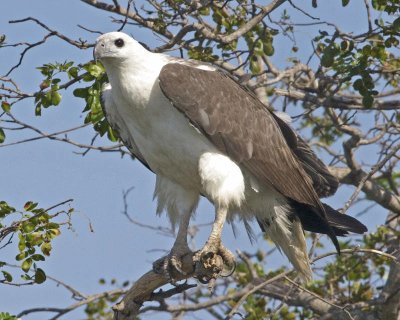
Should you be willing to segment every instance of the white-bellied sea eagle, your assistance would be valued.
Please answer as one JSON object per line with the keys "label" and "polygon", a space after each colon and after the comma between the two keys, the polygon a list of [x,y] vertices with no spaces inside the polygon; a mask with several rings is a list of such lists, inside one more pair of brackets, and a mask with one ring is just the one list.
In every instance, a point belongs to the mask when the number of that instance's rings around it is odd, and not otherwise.
{"label": "white-bellied sea eagle", "polygon": [[250,220],[256,220],[262,229],[284,253],[304,280],[310,280],[312,275],[304,235],[304,230],[326,234],[331,238],[337,250],[340,250],[336,236],[344,236],[351,232],[362,233],[366,231],[366,227],[354,218],[341,214],[319,200],[336,192],[338,182],[308,146],[283,119],[267,109],[263,103],[252,93],[219,68],[199,62],[188,61],[149,51],[131,37],[121,32],[111,32],[98,37],[93,54],[104,66],[110,83],[103,88],[102,97],[103,107],[109,124],[119,133],[121,139],[133,155],[156,174],[155,196],[158,202],[158,212],[166,210],[172,223],[179,225],[177,237],[169,255],[162,260],[162,271],[169,275],[171,270],[181,271],[181,258],[190,252],[187,241],[187,231],[190,219],[199,201],[200,196],[206,197],[215,207],[215,218],[209,238],[203,248],[195,254],[195,260],[200,260],[207,255],[220,255],[228,267],[234,265],[234,255],[221,243],[221,234],[224,223],[238,216],[248,228]]}

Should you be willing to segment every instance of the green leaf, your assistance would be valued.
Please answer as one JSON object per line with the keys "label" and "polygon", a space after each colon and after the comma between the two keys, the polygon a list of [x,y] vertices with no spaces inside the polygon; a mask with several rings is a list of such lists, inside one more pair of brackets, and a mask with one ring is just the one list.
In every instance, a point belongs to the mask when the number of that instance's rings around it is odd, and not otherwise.
{"label": "green leaf", "polygon": [[9,103],[5,101],[4,100],[1,104],[2,109],[7,113],[11,112],[10,111],[10,107],[11,107]]}
{"label": "green leaf", "polygon": [[29,211],[30,211],[36,208],[38,204],[39,203],[35,203],[31,201],[27,201],[29,202],[26,202],[24,206],[24,210]]}
{"label": "green leaf", "polygon": [[57,223],[53,222],[49,222],[46,226],[47,229],[57,229],[61,226]]}
{"label": "green leaf", "polygon": [[31,258],[28,258],[24,260],[21,266],[21,268],[24,272],[28,272],[30,269],[32,265],[33,261]]}
{"label": "green leaf", "polygon": [[10,314],[6,312],[0,312],[0,320],[18,320],[18,318],[17,317]]}
{"label": "green leaf", "polygon": [[3,129],[1,127],[0,130],[0,143],[3,143],[5,140],[5,134]]}
{"label": "green leaf", "polygon": [[41,245],[41,250],[44,255],[49,256],[52,248],[52,246],[50,242],[46,242]]}
{"label": "green leaf", "polygon": [[367,108],[372,108],[374,100],[374,98],[370,95],[365,95],[362,100],[363,105]]}
{"label": "green leaf", "polygon": [[371,46],[368,44],[366,45],[362,48],[362,52],[365,56],[369,56],[371,53]]}
{"label": "green leaf", "polygon": [[199,9],[199,14],[205,16],[211,15],[210,14],[210,7],[206,6],[208,7],[203,7]]}
{"label": "green leaf", "polygon": [[84,67],[84,69],[88,71],[90,75],[96,78],[99,78],[104,72],[104,70],[100,65],[96,64],[90,64]]}
{"label": "green leaf", "polygon": [[82,76],[82,80],[86,82],[90,82],[94,80],[95,80],[95,76],[94,78],[90,73],[86,73]]}
{"label": "green leaf", "polygon": [[41,268],[37,268],[35,273],[34,280],[37,284],[40,284],[46,281],[46,277],[47,278],[45,273]]}
{"label": "green leaf", "polygon": [[26,256],[27,255],[26,252],[23,252],[19,254],[14,258],[18,261],[19,261],[23,260]]}
{"label": "green leaf", "polygon": [[264,43],[263,49],[264,53],[268,56],[272,56],[274,53],[274,48],[272,44],[272,42],[268,42]]}
{"label": "green leaf", "polygon": [[371,77],[364,77],[363,80],[364,84],[367,89],[373,89],[375,86],[373,81]]}
{"label": "green leaf", "polygon": [[39,254],[35,254],[30,257],[35,261],[45,261],[45,257],[43,255]]}
{"label": "green leaf", "polygon": [[38,102],[35,107],[35,116],[41,116],[41,102]]}
{"label": "green leaf", "polygon": [[41,90],[44,90],[48,88],[51,84],[51,80],[50,79],[46,79],[39,85],[41,86],[39,86]]}
{"label": "green leaf", "polygon": [[352,51],[354,48],[354,42],[349,40],[344,40],[340,43],[340,47],[342,51]]}
{"label": "green leaf", "polygon": [[14,212],[16,211],[15,208],[14,208],[10,206],[4,201],[0,201],[0,218],[2,218],[9,214]]}
{"label": "green leaf", "polygon": [[72,78],[77,78],[78,76],[79,69],[76,67],[71,67],[68,71],[68,75]]}
{"label": "green leaf", "polygon": [[259,41],[258,39],[254,45],[254,54],[259,56],[263,54],[263,43],[259,38]]}
{"label": "green leaf", "polygon": [[400,17],[396,18],[393,22],[393,27],[395,31],[399,32],[400,30]]}
{"label": "green leaf", "polygon": [[58,229],[49,229],[46,234],[48,235],[50,239],[52,239],[57,236],[61,234],[61,231]]}
{"label": "green leaf", "polygon": [[117,132],[113,130],[110,126],[108,126],[107,135],[107,136],[110,141],[114,142],[118,141],[118,136]]}
{"label": "green leaf", "polygon": [[52,90],[51,93],[51,103],[55,106],[59,105],[59,104],[61,101],[62,97],[60,93],[58,91]]}
{"label": "green leaf", "polygon": [[73,95],[76,97],[82,98],[86,98],[88,95],[88,87],[84,87],[86,88],[78,88],[73,91]]}
{"label": "green leaf", "polygon": [[364,84],[362,80],[363,79],[357,79],[353,84],[353,88],[358,91],[362,90],[364,88]]}
{"label": "green leaf", "polygon": [[328,48],[325,48],[323,55],[321,58],[321,65],[324,67],[330,67],[332,66],[334,62],[334,58],[335,56],[333,51],[330,47],[326,47]]}
{"label": "green leaf", "polygon": [[351,0],[342,0],[342,6],[344,7],[348,5],[350,1]]}
{"label": "green leaf", "polygon": [[253,56],[250,60],[250,69],[253,74],[257,74],[261,72],[261,68],[259,63],[258,62],[257,58]]}
{"label": "green leaf", "polygon": [[13,279],[11,274],[9,272],[5,271],[1,271],[3,275],[5,280],[9,282],[12,282]]}
{"label": "green leaf", "polygon": [[54,85],[51,90],[47,91],[44,95],[42,95],[41,99],[41,103],[44,108],[47,108],[53,105],[52,98],[53,94],[58,86]]}
{"label": "green leaf", "polygon": [[25,238],[24,240],[23,238],[19,241],[18,246],[18,248],[20,252],[23,252],[25,250],[26,246]]}

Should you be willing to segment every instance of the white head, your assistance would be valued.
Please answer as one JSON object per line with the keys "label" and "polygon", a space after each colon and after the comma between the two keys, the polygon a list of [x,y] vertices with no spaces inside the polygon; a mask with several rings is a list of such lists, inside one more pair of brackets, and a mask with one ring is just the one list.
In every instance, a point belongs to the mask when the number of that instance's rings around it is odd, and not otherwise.
{"label": "white head", "polygon": [[147,50],[135,40],[127,34],[120,32],[111,32],[102,35],[96,40],[96,44],[94,50],[94,55],[95,59],[99,59],[105,64],[113,64],[137,57],[143,56],[143,54],[149,54]]}

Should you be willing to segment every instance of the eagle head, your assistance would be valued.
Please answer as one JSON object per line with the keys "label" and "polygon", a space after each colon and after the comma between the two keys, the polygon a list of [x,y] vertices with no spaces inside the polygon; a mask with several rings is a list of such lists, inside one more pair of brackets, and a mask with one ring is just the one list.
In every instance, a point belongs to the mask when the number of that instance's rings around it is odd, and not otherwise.
{"label": "eagle head", "polygon": [[124,33],[120,32],[111,32],[102,35],[96,39],[96,43],[94,49],[94,58],[95,60],[99,59],[103,62],[114,60],[114,61],[119,60],[125,60],[139,54],[143,53],[144,48],[138,42],[128,35]]}

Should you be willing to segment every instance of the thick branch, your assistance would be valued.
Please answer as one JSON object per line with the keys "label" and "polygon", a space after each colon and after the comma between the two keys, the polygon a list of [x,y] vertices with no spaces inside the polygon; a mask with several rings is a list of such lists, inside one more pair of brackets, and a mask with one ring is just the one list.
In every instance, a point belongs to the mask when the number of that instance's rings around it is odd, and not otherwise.
{"label": "thick branch", "polygon": [[[245,24],[235,31],[229,34],[224,34],[216,33],[207,28],[205,24],[201,23],[185,24],[179,34],[178,40],[173,40],[172,45],[178,42],[182,36],[181,31],[185,34],[193,29],[202,34],[203,37],[221,43],[228,44],[236,40],[248,32],[264,19],[269,14],[274,10],[288,0],[274,0],[269,4],[260,8],[260,12],[251,19]],[[173,39],[174,38],[173,34],[168,31],[159,29],[152,21],[144,19],[134,12],[129,12],[120,6],[115,6],[96,0],[81,0],[82,2],[103,10],[116,13],[122,15],[131,19],[143,26],[153,30],[165,36],[169,39]],[[167,44],[167,47],[171,47],[171,44]]]}
{"label": "thick branch", "polygon": [[[153,271],[149,271],[137,280],[120,302],[113,306],[115,320],[134,320],[139,313],[139,311],[143,303],[152,299],[153,292],[157,289],[169,283],[170,279],[166,278],[164,275],[158,274]],[[173,275],[177,281],[187,279],[196,275],[194,268],[193,254],[191,255],[187,255],[183,257],[182,266],[182,270],[187,274],[185,275],[177,273]],[[200,270],[202,275],[204,274],[204,270]]]}
{"label": "thick branch", "polygon": [[120,6],[116,6],[99,1],[95,0],[80,0],[83,2],[96,8],[110,12],[113,12],[133,20],[143,26],[161,34],[165,36],[169,39],[171,39],[174,37],[173,34],[168,31],[164,31],[158,28],[153,21],[147,20],[144,19],[137,14],[131,11],[128,12],[126,9]]}
{"label": "thick branch", "polygon": [[400,104],[399,100],[388,100],[386,101],[377,99],[371,109],[366,109],[362,103],[361,99],[345,97],[344,96],[322,97],[318,97],[310,93],[292,89],[288,90],[284,89],[276,88],[275,93],[280,96],[285,96],[297,100],[301,100],[305,102],[309,102],[316,105],[337,109],[344,110],[396,110],[400,109]]}
{"label": "thick branch", "polygon": [[[153,300],[154,295],[159,295],[152,293],[157,289],[169,283],[169,280],[162,275],[149,271],[137,280],[121,301],[113,307],[115,320],[134,320],[136,316],[141,312],[140,308],[144,302]],[[229,300],[239,300],[226,319],[229,319],[249,295],[264,289],[268,284],[268,286],[283,278],[294,270],[287,270],[269,279],[259,278],[254,279],[243,288],[227,294],[213,298],[205,302],[193,304],[182,304],[173,306],[164,304],[158,307],[146,307],[141,311],[155,310],[172,312],[193,311],[203,309],[216,305]],[[334,313],[341,314],[348,317],[349,313],[344,307],[338,306],[327,300],[322,298],[311,292],[302,290],[300,286],[298,286],[304,293],[302,303],[310,308],[310,300],[320,300],[324,303],[314,306],[316,312],[326,310],[331,311],[333,306]],[[199,274],[203,277],[205,270],[194,270],[193,255],[188,255],[183,258],[183,263],[182,268],[186,275],[176,274],[174,276],[176,280],[182,280],[194,277]],[[377,254],[392,260],[394,263],[398,263],[397,259],[392,255],[373,249],[353,248],[355,249],[344,249],[341,253],[353,255],[356,252],[361,252],[369,254]],[[321,255],[313,259],[313,262],[338,253],[336,251]],[[285,290],[285,297],[280,297],[277,293],[276,298],[285,301],[287,290]]]}
{"label": "thick branch", "polygon": [[248,32],[264,19],[270,13],[284,3],[287,0],[276,0],[267,5],[261,8],[261,11],[245,24],[235,31],[227,35],[217,34],[213,32],[208,29],[202,24],[198,23],[194,23],[193,26],[196,30],[202,34],[205,38],[213,40],[224,44],[228,44],[236,40]]}

